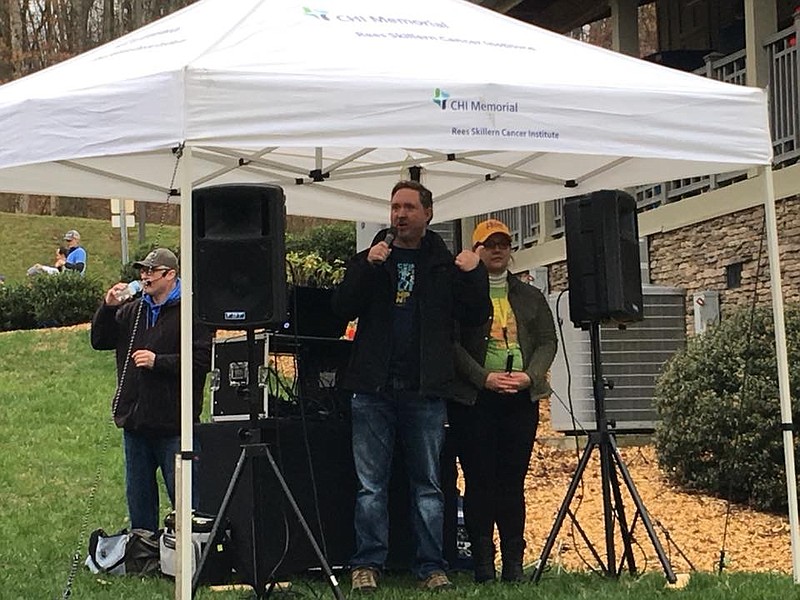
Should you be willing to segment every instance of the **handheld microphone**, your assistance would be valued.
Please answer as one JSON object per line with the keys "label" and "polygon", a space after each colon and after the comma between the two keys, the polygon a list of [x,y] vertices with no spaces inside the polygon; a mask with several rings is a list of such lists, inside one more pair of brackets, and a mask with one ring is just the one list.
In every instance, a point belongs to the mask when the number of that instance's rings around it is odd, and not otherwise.
{"label": "handheld microphone", "polygon": [[511,373],[513,369],[513,365],[514,357],[511,353],[507,355],[506,364],[506,371],[507,373]]}
{"label": "handheld microphone", "polygon": [[383,241],[391,248],[395,239],[397,235],[397,227],[390,227],[387,231],[386,235]]}

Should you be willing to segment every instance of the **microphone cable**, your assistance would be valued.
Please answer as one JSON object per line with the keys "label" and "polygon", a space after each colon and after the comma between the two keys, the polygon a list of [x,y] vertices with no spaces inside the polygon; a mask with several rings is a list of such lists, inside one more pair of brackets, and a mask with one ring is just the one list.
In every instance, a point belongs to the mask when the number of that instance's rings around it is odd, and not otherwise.
{"label": "microphone cable", "polygon": [[[92,511],[101,479],[101,466],[99,460],[94,475],[92,486],[89,491],[86,507],[82,516],[79,531],[71,558],[66,581],[61,596],[62,600],[68,600],[72,594],[74,583],[81,560],[83,550],[86,546],[87,540],[89,515]],[[138,331],[144,302],[140,300],[130,334],[130,338],[122,371],[119,375],[112,406],[111,414],[107,422],[98,457],[103,457],[109,451],[111,433],[115,428],[115,419],[122,388],[126,379],[135,337]],[[184,144],[180,144],[172,150],[175,157],[175,161],[158,228],[156,232],[155,245],[158,246],[165,223],[166,215],[181,158],[183,154]]]}

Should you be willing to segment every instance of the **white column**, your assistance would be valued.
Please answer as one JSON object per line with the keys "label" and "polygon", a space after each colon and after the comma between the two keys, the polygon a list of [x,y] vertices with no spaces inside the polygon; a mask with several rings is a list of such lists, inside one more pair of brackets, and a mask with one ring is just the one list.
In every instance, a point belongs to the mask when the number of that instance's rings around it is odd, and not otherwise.
{"label": "white column", "polygon": [[638,6],[638,0],[610,0],[612,29],[612,49],[618,52],[639,58]]}
{"label": "white column", "polygon": [[175,600],[190,600],[192,583],[192,549],[191,544],[192,526],[191,522],[192,482],[191,454],[193,450],[193,327],[193,302],[192,225],[192,149],[187,145],[180,160],[180,231],[181,265],[181,313],[180,317],[181,331],[180,349],[181,355],[181,454],[175,459],[183,464],[176,476],[176,549],[179,561],[176,569],[175,592]]}
{"label": "white column", "polygon": [[782,429],[787,486],[791,547],[794,582],[800,584],[800,524],[798,520],[798,503],[795,470],[791,399],[788,359],[785,328],[781,270],[780,265],[773,177],[771,166],[761,167],[761,176],[763,180],[763,188],[772,300],[775,336]]}
{"label": "white column", "polygon": [[776,2],[759,0],[744,0],[746,47],[746,63],[747,85],[765,88],[769,82],[769,57],[763,45],[765,38],[777,30],[777,15]]}

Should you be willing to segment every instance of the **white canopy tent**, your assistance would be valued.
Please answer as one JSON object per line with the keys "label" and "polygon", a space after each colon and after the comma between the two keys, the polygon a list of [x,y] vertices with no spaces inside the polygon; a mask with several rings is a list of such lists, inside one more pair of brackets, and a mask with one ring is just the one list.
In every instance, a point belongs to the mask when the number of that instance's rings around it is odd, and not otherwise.
{"label": "white canopy tent", "polygon": [[[301,0],[204,0],[74,59],[0,87],[0,191],[166,201],[178,166],[181,198],[191,198],[192,188],[223,183],[259,182],[283,185],[290,214],[382,222],[388,217],[388,192],[398,179],[408,177],[408,167],[421,167],[421,179],[434,191],[436,220],[444,220],[596,190],[758,167],[764,183],[776,327],[795,581],[800,577],[789,393],[766,97],[764,90],[731,85],[679,72],[577,42],[460,0],[329,0],[310,9]],[[189,332],[192,312],[191,253],[183,253],[183,332]],[[191,406],[191,340],[183,335],[183,406]],[[182,203],[182,243],[191,245],[191,211]],[[191,450],[191,410],[184,410],[183,449]],[[191,491],[187,468],[179,486],[185,499]],[[188,568],[188,530],[183,528],[183,565]],[[179,161],[174,150],[184,148]]]}

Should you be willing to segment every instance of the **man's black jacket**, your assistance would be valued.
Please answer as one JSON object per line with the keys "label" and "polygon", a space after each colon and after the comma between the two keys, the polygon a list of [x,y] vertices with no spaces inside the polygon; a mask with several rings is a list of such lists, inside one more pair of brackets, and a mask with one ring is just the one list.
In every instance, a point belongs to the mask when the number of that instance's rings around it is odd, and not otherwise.
{"label": "man's black jacket", "polygon": [[[147,306],[143,306],[131,350],[146,349],[157,354],[153,369],[136,367],[129,359],[114,418],[118,426],[130,431],[158,435],[176,435],[180,433],[180,301],[164,304],[154,326],[147,328]],[[118,307],[102,305],[92,319],[91,342],[93,348],[99,350],[115,349],[118,377],[122,374],[137,314],[142,298]],[[204,381],[211,362],[211,331],[205,326],[195,325],[193,336],[193,420],[198,421],[202,409]]]}
{"label": "man's black jacket", "polygon": [[[479,326],[492,314],[487,272],[482,262],[471,272],[463,272],[454,265],[454,258],[439,235],[428,230],[422,240],[415,274],[414,295],[418,306],[419,336],[420,394],[450,397],[455,378],[453,345],[455,320],[466,325]],[[366,260],[368,249],[357,254],[349,261],[344,279],[333,295],[333,309],[340,316],[349,320],[359,318],[349,366],[341,386],[355,392],[370,393],[383,390],[387,383],[392,342],[392,317],[396,288],[396,273],[386,265],[372,265]],[[385,229],[376,236],[373,245],[385,237]]]}

